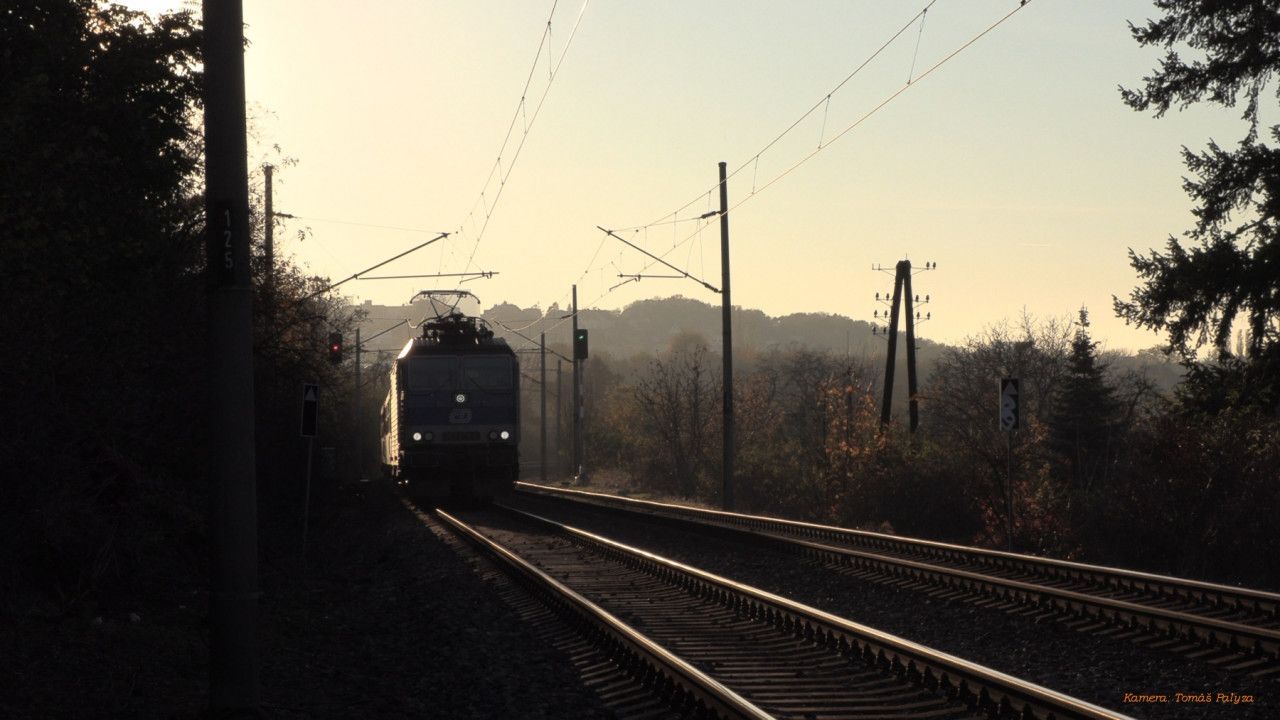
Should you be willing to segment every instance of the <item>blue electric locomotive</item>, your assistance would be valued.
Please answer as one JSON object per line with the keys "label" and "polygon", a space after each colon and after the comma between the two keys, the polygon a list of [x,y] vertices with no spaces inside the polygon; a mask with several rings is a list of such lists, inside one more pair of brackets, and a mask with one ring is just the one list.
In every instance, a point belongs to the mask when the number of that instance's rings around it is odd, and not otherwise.
{"label": "blue electric locomotive", "polygon": [[513,486],[519,471],[519,370],[517,356],[503,339],[495,337],[483,320],[452,311],[423,323],[423,336],[409,340],[391,367],[389,391],[381,409],[382,463],[387,475],[429,497],[450,496],[485,501]]}

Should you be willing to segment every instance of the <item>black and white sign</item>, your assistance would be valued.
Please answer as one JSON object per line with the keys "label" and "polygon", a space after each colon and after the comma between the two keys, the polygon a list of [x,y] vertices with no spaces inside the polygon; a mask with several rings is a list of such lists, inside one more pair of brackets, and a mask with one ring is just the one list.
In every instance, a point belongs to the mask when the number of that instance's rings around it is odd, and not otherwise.
{"label": "black and white sign", "polygon": [[301,426],[301,437],[316,437],[316,431],[318,408],[318,394],[319,386],[315,384],[304,384]]}
{"label": "black and white sign", "polygon": [[1004,431],[1012,431],[1020,427],[1019,378],[1003,378],[1000,382],[999,417],[1000,429]]}

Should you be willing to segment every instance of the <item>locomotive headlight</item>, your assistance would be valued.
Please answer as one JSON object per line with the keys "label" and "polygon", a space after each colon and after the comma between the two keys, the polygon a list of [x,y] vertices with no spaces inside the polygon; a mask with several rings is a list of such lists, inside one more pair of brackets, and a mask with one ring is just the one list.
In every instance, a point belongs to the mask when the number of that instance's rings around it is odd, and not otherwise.
{"label": "locomotive headlight", "polygon": [[501,439],[505,440],[510,439],[510,432],[505,430],[503,430],[500,434]]}
{"label": "locomotive headlight", "polygon": [[455,397],[455,402],[462,405],[466,400],[466,395],[462,393],[458,393]]}
{"label": "locomotive headlight", "polygon": [[421,432],[415,432],[412,434],[412,438],[415,442],[419,442],[423,440],[423,436]]}

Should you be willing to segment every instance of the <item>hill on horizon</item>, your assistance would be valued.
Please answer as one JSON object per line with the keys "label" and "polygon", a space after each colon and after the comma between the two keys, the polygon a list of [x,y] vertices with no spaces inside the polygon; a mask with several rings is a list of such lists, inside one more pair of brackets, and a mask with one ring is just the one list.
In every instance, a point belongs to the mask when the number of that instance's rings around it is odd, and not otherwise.
{"label": "hill on horizon", "polygon": [[[579,327],[589,329],[591,356],[606,355],[618,360],[651,355],[667,348],[675,337],[688,333],[702,336],[714,353],[720,349],[722,307],[676,294],[669,297],[638,300],[619,310],[584,309],[579,312]],[[734,306],[732,315],[735,358],[797,347],[827,352],[869,365],[878,378],[882,376],[886,347],[884,336],[873,335],[870,323],[834,313],[811,312],[772,317],[759,310]],[[527,308],[503,301],[480,312],[495,332],[518,350],[536,349],[539,333],[547,332],[547,346],[568,356],[572,329],[567,307]],[[361,327],[367,352],[397,353],[413,333],[407,321],[418,322],[430,311],[425,301],[409,306],[381,306],[367,302],[355,307],[366,314]],[[1153,380],[1167,391],[1181,376],[1181,367],[1163,363],[1146,351],[1136,356],[1115,353],[1108,355],[1116,370],[1149,369]],[[921,385],[926,384],[935,363],[950,346],[917,335],[917,360]],[[905,333],[900,329],[897,381],[905,397]]]}

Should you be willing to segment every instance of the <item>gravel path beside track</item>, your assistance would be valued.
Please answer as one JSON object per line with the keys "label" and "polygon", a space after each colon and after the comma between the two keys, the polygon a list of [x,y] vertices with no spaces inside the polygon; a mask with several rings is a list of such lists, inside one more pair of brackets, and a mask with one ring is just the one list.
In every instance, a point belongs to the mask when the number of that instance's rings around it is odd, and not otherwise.
{"label": "gravel path beside track", "polygon": [[355,486],[333,531],[313,553],[315,569],[304,586],[278,587],[264,595],[262,609],[267,635],[263,652],[264,704],[270,716],[282,718],[376,717],[381,718],[597,718],[614,716],[581,681],[568,658],[545,641],[503,600],[504,586],[488,562],[465,558],[439,537],[382,485]]}

